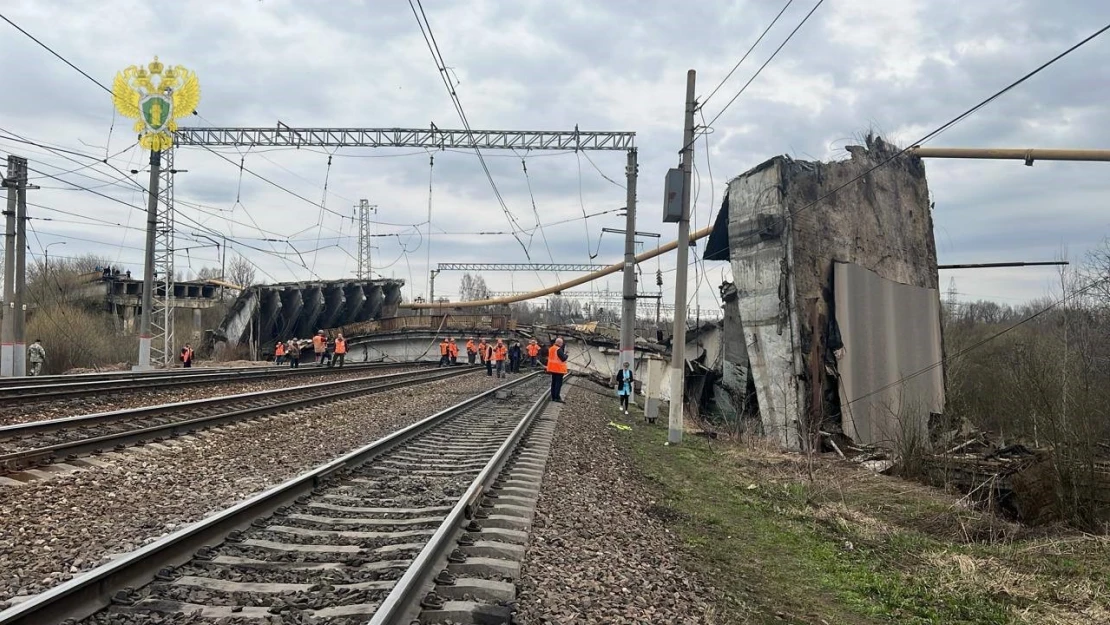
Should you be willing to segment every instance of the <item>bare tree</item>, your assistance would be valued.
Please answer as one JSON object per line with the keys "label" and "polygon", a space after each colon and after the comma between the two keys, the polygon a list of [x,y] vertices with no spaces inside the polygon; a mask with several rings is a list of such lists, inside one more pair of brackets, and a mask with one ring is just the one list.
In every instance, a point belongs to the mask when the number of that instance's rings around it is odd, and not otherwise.
{"label": "bare tree", "polygon": [[1103,308],[1110,307],[1110,238],[1106,238],[1099,247],[1088,251],[1081,271],[1081,275],[1085,282],[1092,285],[1090,291],[1091,298],[1095,300],[1098,305]]}
{"label": "bare tree", "polygon": [[473,301],[487,299],[489,298],[489,290],[482,276],[473,276],[469,273],[465,273],[460,282],[460,297],[461,301]]}
{"label": "bare tree", "polygon": [[196,272],[196,279],[199,280],[222,279],[221,270],[217,267],[203,267]]}
{"label": "bare tree", "polygon": [[240,254],[227,263],[227,274],[225,279],[232,283],[244,288],[254,285],[256,281],[256,267]]}

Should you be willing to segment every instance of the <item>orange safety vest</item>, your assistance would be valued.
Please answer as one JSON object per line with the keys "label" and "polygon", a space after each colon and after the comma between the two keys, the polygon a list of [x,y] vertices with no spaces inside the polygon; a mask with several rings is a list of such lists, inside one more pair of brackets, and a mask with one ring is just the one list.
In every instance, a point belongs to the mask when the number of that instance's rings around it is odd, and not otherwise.
{"label": "orange safety vest", "polygon": [[548,349],[548,360],[546,368],[546,371],[550,373],[557,373],[566,374],[568,370],[566,362],[560,359],[558,355],[559,346],[553,345]]}
{"label": "orange safety vest", "polygon": [[476,348],[473,340],[468,340],[466,344],[466,349],[468,354],[476,353]]}
{"label": "orange safety vest", "polygon": [[326,342],[326,338],[319,335],[315,335],[312,339],[313,344],[315,352],[320,353],[325,352]]}
{"label": "orange safety vest", "polygon": [[536,357],[539,352],[539,346],[536,344],[529,344],[526,349],[529,357]]}
{"label": "orange safety vest", "polygon": [[456,343],[448,342],[448,351],[449,355],[453,357],[457,357],[458,353],[458,347]]}
{"label": "orange safety vest", "polygon": [[275,353],[274,351],[275,356],[283,356],[285,353],[284,345],[282,343],[278,343],[275,348]]}
{"label": "orange safety vest", "polygon": [[447,341],[441,341],[440,346],[440,353],[442,357],[448,354],[448,350],[449,344]]}
{"label": "orange safety vest", "polygon": [[346,354],[347,352],[346,340],[342,338],[336,338],[335,341],[335,354]]}
{"label": "orange safety vest", "polygon": [[495,362],[500,361],[505,361],[507,353],[507,347],[503,344],[497,344],[493,349],[493,356],[492,358]]}

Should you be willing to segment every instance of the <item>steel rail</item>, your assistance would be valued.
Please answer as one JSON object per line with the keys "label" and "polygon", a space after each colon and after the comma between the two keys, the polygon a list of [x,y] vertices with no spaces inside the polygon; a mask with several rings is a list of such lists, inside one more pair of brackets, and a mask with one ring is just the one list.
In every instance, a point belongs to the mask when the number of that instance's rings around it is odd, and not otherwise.
{"label": "steel rail", "polygon": [[40,625],[59,622],[69,618],[80,620],[107,606],[116,592],[127,587],[140,587],[152,581],[156,573],[165,567],[181,565],[189,561],[200,547],[221,544],[230,532],[247,528],[254,520],[270,516],[279,508],[295,503],[298,498],[310,494],[330,476],[370,461],[400,446],[492,396],[497,392],[523,383],[534,378],[539,373],[532,373],[473,397],[280,484],[156,541],[31,598],[0,613],[0,625]]}
{"label": "steel rail", "polygon": [[0,438],[25,437],[71,428],[121,421],[127,419],[147,419],[191,408],[218,408],[223,405],[254,399],[273,398],[291,394],[304,394],[291,400],[263,405],[246,407],[94,437],[12,452],[0,455],[0,469],[16,470],[57,459],[157,438],[177,436],[188,432],[263,415],[297,409],[325,401],[329,402],[478,372],[477,368],[453,368],[446,371],[409,372],[339,381],[152,406],[45,421],[17,424],[0,428]]}
{"label": "steel rail", "polygon": [[[244,381],[292,376],[327,375],[337,371],[368,371],[403,366],[407,363],[389,364],[370,363],[345,366],[341,369],[309,367],[303,369],[255,368],[242,368],[225,372],[157,376],[145,379],[103,380],[63,382],[14,386],[0,386],[0,403],[43,398],[55,399],[63,397],[83,396],[103,391],[124,392],[164,389],[212,383]],[[420,366],[426,363],[412,363],[412,366]]]}
{"label": "steel rail", "polygon": [[472,519],[478,503],[488,488],[496,479],[513,451],[532,426],[536,418],[550,402],[550,391],[545,391],[534,403],[521,421],[488,462],[444,520],[404,574],[378,608],[368,625],[399,625],[410,622],[419,606],[425,588],[429,586],[437,568],[442,567],[443,559],[453,548],[453,540],[463,529],[464,521]]}
{"label": "steel rail", "polygon": [[[222,373],[261,371],[273,372],[282,370],[273,364],[266,366],[221,366],[160,369],[144,371],[104,371],[69,374],[60,374],[36,376],[0,378],[0,387],[18,386],[39,383],[60,383],[109,380],[152,379],[168,377]],[[388,362],[381,359],[370,362],[347,362],[345,367],[360,366],[392,366],[436,361],[406,361]],[[301,369],[292,370],[286,367],[286,371],[301,371]]]}

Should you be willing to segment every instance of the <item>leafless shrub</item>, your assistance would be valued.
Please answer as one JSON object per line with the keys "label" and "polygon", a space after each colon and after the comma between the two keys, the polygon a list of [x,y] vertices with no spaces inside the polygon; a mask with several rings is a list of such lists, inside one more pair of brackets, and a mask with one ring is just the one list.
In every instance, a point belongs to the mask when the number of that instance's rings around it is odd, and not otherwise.
{"label": "leafless shrub", "polygon": [[136,335],[118,335],[109,316],[70,304],[60,303],[36,309],[28,318],[27,329],[28,342],[40,339],[48,353],[43,374],[57,374],[75,368],[95,368],[106,365],[133,361],[138,351],[138,341]]}
{"label": "leafless shrub", "polygon": [[1061,271],[1056,293],[1049,298],[1015,307],[988,302],[956,303],[951,296],[945,307],[945,340],[948,355],[979,345],[958,359],[950,359],[948,375],[948,411],[982,427],[998,445],[1018,443],[1044,450],[1051,476],[1036,482],[1053,503],[1054,512],[1043,519],[1060,518],[1084,527],[1097,527],[1108,515],[1093,502],[1106,496],[1093,493],[1109,487],[1099,483],[1099,471],[1110,454],[1110,423],[1106,408],[1110,403],[1110,303],[1105,287],[1110,283],[1108,243],[1082,266]]}

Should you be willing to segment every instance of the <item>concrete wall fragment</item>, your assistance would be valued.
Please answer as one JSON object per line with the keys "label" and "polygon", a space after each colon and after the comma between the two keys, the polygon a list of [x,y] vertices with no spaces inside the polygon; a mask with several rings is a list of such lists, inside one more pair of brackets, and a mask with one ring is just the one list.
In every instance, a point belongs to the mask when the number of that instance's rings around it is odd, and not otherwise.
{"label": "concrete wall fragment", "polygon": [[[738,306],[759,406],[760,422],[764,434],[788,448],[803,448],[828,414],[839,413],[839,405],[812,391],[814,371],[823,377],[828,356],[828,324],[814,329],[812,320],[820,314],[830,318],[834,309],[833,262],[852,263],[892,282],[935,290],[938,283],[935,246],[925,170],[920,158],[897,154],[897,149],[878,138],[869,137],[865,147],[852,146],[850,160],[828,163],[797,161],[781,155],[769,160],[731,181],[728,189],[728,252],[737,291]],[[824,386],[829,380],[817,379]]]}

